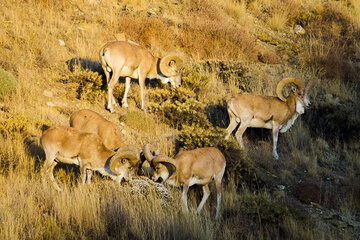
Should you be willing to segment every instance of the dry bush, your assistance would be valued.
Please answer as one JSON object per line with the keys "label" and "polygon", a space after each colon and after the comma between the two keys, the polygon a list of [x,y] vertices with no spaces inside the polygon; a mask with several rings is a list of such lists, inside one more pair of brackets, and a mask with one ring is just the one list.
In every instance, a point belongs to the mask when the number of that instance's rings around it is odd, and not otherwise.
{"label": "dry bush", "polygon": [[75,66],[72,73],[60,80],[65,86],[70,95],[76,95],[76,99],[86,100],[92,102],[100,101],[104,94],[103,87],[104,89],[102,76],[97,73],[99,72],[93,72],[90,70],[84,69],[79,66]]}
{"label": "dry bush", "polygon": [[181,45],[187,54],[193,57],[202,59],[207,58],[230,59],[246,59],[254,61],[256,59],[255,42],[254,37],[245,30],[237,27],[230,26],[226,27],[220,22],[209,20],[200,21],[195,18],[187,20],[189,21],[184,27],[182,35],[180,36],[181,40]]}
{"label": "dry bush", "polygon": [[170,26],[162,21],[158,18],[154,17],[123,16],[119,18],[118,32],[124,32],[129,39],[138,43],[141,45],[155,51],[154,51],[154,55],[159,54],[160,50],[155,47],[160,46],[163,51],[169,49],[173,46],[177,44],[175,41],[175,35],[173,31]]}
{"label": "dry bush", "polygon": [[208,123],[206,116],[203,111],[205,104],[197,100],[195,93],[188,89],[181,87],[175,90],[173,89],[163,89],[154,93],[151,97],[154,100],[148,104],[150,112],[154,113],[164,122],[168,124],[172,127],[181,130],[183,126],[188,125],[194,124],[198,124],[203,125]]}

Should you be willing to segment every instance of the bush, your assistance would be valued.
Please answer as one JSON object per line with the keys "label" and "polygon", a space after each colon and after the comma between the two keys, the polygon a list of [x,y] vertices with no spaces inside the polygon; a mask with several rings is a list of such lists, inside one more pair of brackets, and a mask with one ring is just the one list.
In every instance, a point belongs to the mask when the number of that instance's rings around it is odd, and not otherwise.
{"label": "bush", "polygon": [[186,125],[190,126],[196,124],[203,126],[208,126],[208,121],[206,115],[204,111],[205,104],[201,102],[196,99],[196,94],[192,91],[185,88],[181,87],[177,89],[165,89],[159,90],[151,94],[151,100],[149,107],[150,112],[154,113],[159,116],[162,121],[168,124],[172,127],[180,130]]}
{"label": "bush", "polygon": [[0,69],[0,98],[4,97],[4,95],[12,91],[16,90],[18,83],[14,76],[10,73],[1,68]]}
{"label": "bush", "polygon": [[186,150],[190,150],[195,148],[215,146],[221,141],[225,138],[225,130],[217,127],[215,128],[208,123],[207,122],[207,126],[197,124],[193,124],[189,126],[184,125],[178,139],[180,148]]}
{"label": "bush", "polygon": [[73,93],[77,99],[85,100],[93,102],[100,100],[100,97],[104,95],[102,89],[104,88],[103,83],[102,76],[97,72],[93,72],[89,70],[85,70],[78,66],[76,66],[71,74],[60,81],[66,84],[71,97]]}

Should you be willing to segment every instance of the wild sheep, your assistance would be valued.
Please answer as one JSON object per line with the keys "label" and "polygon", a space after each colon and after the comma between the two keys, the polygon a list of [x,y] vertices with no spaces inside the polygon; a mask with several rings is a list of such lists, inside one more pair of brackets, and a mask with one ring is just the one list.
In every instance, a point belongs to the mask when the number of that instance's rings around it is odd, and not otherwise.
{"label": "wild sheep", "polygon": [[[141,100],[141,109],[145,110],[145,78],[153,79],[156,78],[160,79],[163,84],[170,82],[173,87],[176,88],[181,85],[181,70],[183,63],[182,57],[175,55],[167,55],[162,58],[156,58],[146,49],[134,43],[123,41],[115,41],[105,44],[100,51],[100,58],[101,64],[106,76],[108,87],[108,100],[107,107],[112,113],[115,112],[114,106],[116,103],[113,93],[113,89],[118,82],[119,77],[125,77],[125,92],[122,101],[122,107],[128,107],[127,98],[131,82],[131,78],[138,79],[140,88]],[[111,80],[110,77],[110,73],[112,73]]]}
{"label": "wild sheep", "polygon": [[140,163],[140,150],[135,147],[135,146],[127,144],[124,141],[120,130],[117,125],[107,120],[99,114],[93,111],[85,109],[83,109],[73,113],[70,118],[70,126],[82,131],[99,135],[103,142],[106,147],[115,151],[133,151],[133,154],[138,157],[131,162],[132,166],[134,166],[132,174],[137,175],[138,170]]}
{"label": "wild sheep", "polygon": [[[235,135],[237,140],[241,148],[244,148],[242,137],[243,134],[248,127],[257,128],[263,128],[272,129],[273,141],[273,155],[277,160],[279,157],[277,152],[278,132],[286,132],[293,124],[299,115],[303,114],[305,110],[310,104],[308,93],[311,85],[309,82],[304,89],[303,83],[295,78],[285,78],[279,82],[276,89],[277,97],[256,95],[248,93],[240,93],[236,95],[227,102],[227,108],[230,119],[230,123],[227,129],[227,135],[225,139],[229,139],[229,137],[236,127],[241,123]],[[292,90],[287,98],[284,97],[282,91],[287,84],[293,84],[298,88],[292,88]]]}
{"label": "wild sheep", "polygon": [[109,149],[114,149],[122,147],[125,144],[120,130],[117,125],[109,121],[103,117],[99,114],[91,110],[86,109],[82,109],[75,112],[71,115],[70,120],[70,126],[85,132],[91,133],[98,134],[102,140],[105,146]]}
{"label": "wild sheep", "polygon": [[42,171],[43,178],[48,175],[53,183],[55,188],[61,192],[61,189],[56,182],[54,178],[53,171],[58,162],[69,164],[80,165],[80,173],[82,177],[82,183],[91,183],[92,171],[99,171],[103,176],[108,176],[119,183],[123,178],[128,179],[132,178],[129,174],[132,168],[131,161],[137,158],[132,151],[121,151],[115,152],[105,147],[100,137],[96,134],[83,132],[70,127],[57,126],[49,129],[44,132],[41,138],[41,144],[45,152],[46,158]]}
{"label": "wild sheep", "polygon": [[196,211],[200,212],[209,196],[210,192],[208,185],[214,178],[217,192],[217,203],[215,219],[218,219],[219,215],[221,199],[221,184],[224,173],[225,172],[226,162],[224,155],[216,148],[212,147],[206,147],[204,148],[198,148],[193,150],[180,152],[174,159],[164,155],[158,155],[154,156],[149,152],[145,154],[153,169],[152,178],[155,181],[162,179],[162,181],[174,186],[179,186],[183,188],[182,197],[186,210],[189,211],[187,199],[187,193],[190,186],[195,185],[202,185],[203,193],[203,197]]}

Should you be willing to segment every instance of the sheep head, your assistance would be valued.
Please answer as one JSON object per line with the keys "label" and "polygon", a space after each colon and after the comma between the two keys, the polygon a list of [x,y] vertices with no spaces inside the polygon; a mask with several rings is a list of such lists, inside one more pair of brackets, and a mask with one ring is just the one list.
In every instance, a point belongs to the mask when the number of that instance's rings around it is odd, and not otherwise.
{"label": "sheep head", "polygon": [[120,179],[125,178],[125,180],[130,180],[132,177],[133,168],[135,167],[135,164],[133,164],[138,162],[138,158],[136,154],[135,155],[133,151],[130,150],[126,150],[128,151],[120,151],[116,152],[113,156],[110,157],[109,162],[109,167],[110,171],[116,175],[118,175]]}
{"label": "sheep head", "polygon": [[159,69],[162,75],[166,76],[166,77],[164,81],[162,81],[163,84],[167,83],[169,80],[172,86],[172,87],[176,88],[180,86],[181,84],[181,72],[185,60],[183,59],[185,58],[180,55],[176,54],[169,54],[161,58],[159,65]]}
{"label": "sheep head", "polygon": [[176,160],[165,155],[158,155],[152,160],[151,165],[154,171],[153,170],[152,180],[154,181],[158,181],[161,177],[162,181],[166,181],[175,171],[176,173],[177,165]]}
{"label": "sheep head", "polygon": [[[305,108],[309,106],[310,104],[310,100],[308,94],[310,88],[312,83],[312,81],[310,81],[304,88],[304,84],[299,80],[294,78],[283,78],[278,84],[276,90],[277,97],[284,102],[286,102],[289,97],[291,96],[295,98],[296,106],[296,111],[298,114],[302,114],[305,112]],[[284,87],[289,84],[293,84],[296,87],[292,87],[290,95],[286,98],[283,94],[283,91]]]}

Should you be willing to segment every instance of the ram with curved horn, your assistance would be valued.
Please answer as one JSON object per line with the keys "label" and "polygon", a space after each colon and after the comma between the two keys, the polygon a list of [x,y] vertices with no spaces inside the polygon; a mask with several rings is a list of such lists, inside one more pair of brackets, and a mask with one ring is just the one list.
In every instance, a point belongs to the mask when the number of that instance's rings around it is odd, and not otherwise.
{"label": "ram with curved horn", "polygon": [[198,148],[193,150],[181,152],[174,157],[176,158],[171,158],[165,155],[156,155],[154,156],[150,153],[144,153],[153,168],[152,178],[155,182],[162,178],[162,181],[174,186],[179,186],[183,188],[182,197],[186,210],[189,211],[187,197],[187,193],[190,186],[195,185],[202,185],[203,195],[201,202],[198,206],[197,211],[200,212],[204,205],[210,194],[209,183],[214,179],[217,192],[217,203],[215,219],[218,219],[219,215],[221,199],[221,183],[225,171],[226,161],[224,156],[218,148],[210,147]]}
{"label": "ram with curved horn", "polygon": [[[273,155],[277,160],[279,157],[277,152],[278,132],[286,132],[293,124],[298,117],[305,112],[305,108],[309,106],[310,102],[308,93],[311,86],[312,80],[304,88],[304,84],[300,81],[294,78],[283,78],[278,84],[276,89],[277,97],[269,96],[264,96],[247,93],[240,93],[231,98],[227,103],[227,108],[230,120],[230,123],[227,129],[227,134],[226,139],[228,139],[237,126],[240,124],[235,134],[235,136],[241,148],[244,148],[242,137],[243,134],[248,127],[272,129],[273,141]],[[289,84],[296,86],[292,88],[290,93],[286,98],[283,94],[283,88]]]}
{"label": "ram with curved horn", "polygon": [[91,182],[93,171],[99,171],[103,176],[108,176],[115,181],[119,182],[123,179],[131,179],[131,174],[134,162],[137,162],[138,156],[134,155],[133,151],[120,151],[116,152],[105,147],[100,137],[96,134],[83,132],[79,130],[69,127],[56,126],[49,129],[44,132],[41,138],[41,144],[45,152],[46,158],[42,171],[42,175],[43,179],[49,177],[57,191],[61,191],[61,189],[56,182],[53,173],[53,171],[58,162],[69,164],[74,164],[79,166],[83,184]]}
{"label": "ram with curved horn", "polygon": [[100,51],[100,58],[101,64],[106,76],[108,87],[108,96],[107,109],[115,113],[114,105],[117,105],[113,94],[113,90],[120,77],[125,77],[125,92],[122,101],[122,107],[128,107],[127,98],[131,82],[131,78],[138,79],[140,88],[141,100],[141,108],[145,111],[145,78],[152,79],[156,78],[160,79],[163,84],[170,82],[175,89],[181,85],[181,71],[184,60],[180,55],[174,54],[167,55],[161,58],[154,57],[148,50],[134,43],[123,41],[115,41],[105,44]]}

